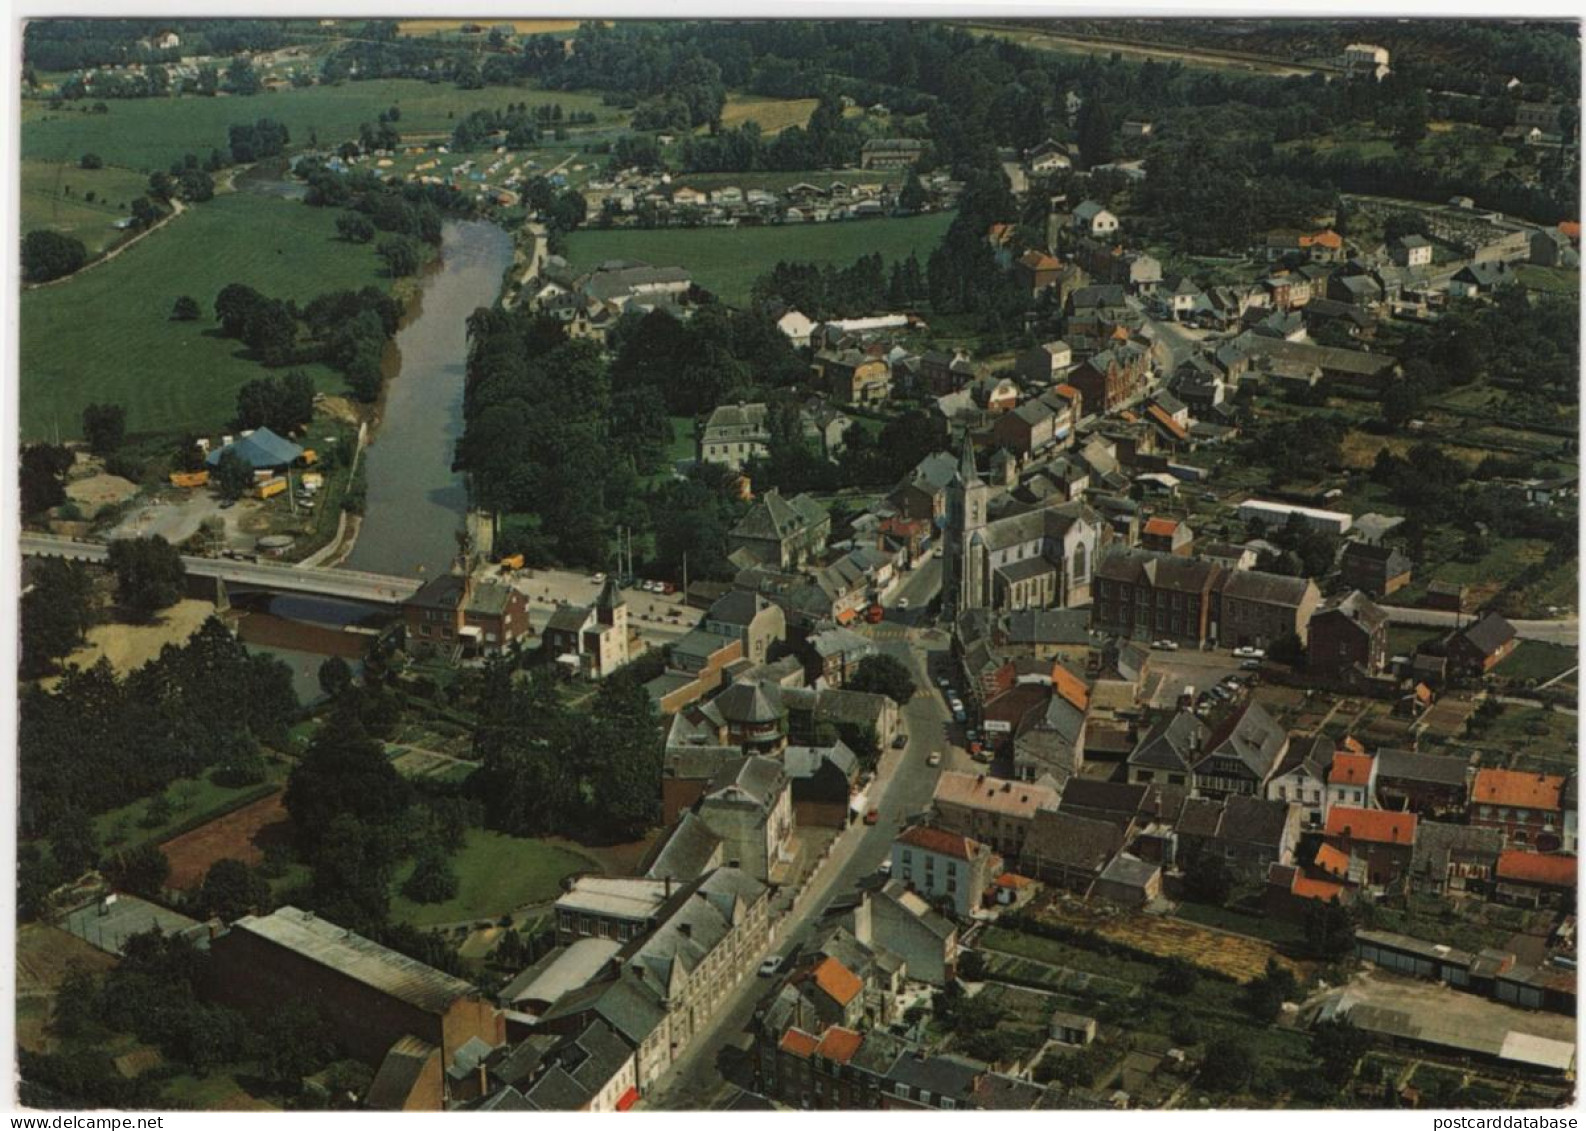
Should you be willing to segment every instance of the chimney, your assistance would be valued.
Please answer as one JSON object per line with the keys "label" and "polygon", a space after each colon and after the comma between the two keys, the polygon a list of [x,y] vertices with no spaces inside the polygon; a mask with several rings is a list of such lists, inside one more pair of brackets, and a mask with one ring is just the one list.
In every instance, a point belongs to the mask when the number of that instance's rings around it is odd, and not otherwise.
{"label": "chimney", "polygon": [[673,879],[669,873],[664,880],[664,898],[669,899],[672,891],[672,885]]}
{"label": "chimney", "polygon": [[685,938],[692,938],[692,926],[689,922],[684,922],[679,925],[679,930]]}

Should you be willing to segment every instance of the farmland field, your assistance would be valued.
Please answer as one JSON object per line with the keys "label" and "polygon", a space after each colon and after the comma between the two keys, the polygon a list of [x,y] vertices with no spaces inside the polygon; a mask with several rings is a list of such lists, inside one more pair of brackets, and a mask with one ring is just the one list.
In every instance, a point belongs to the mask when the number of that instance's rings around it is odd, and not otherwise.
{"label": "farmland field", "polygon": [[144,172],[166,167],[190,152],[204,159],[214,147],[226,150],[229,126],[268,117],[287,125],[292,148],[308,147],[314,138],[326,146],[357,137],[360,124],[374,121],[387,107],[396,106],[402,111],[397,127],[403,138],[450,133],[458,120],[477,109],[494,109],[525,101],[531,106],[560,103],[565,111],[591,111],[605,124],[625,116],[593,94],[495,86],[473,91],[408,79],[382,79],[262,93],[248,98],[192,98],[116,100],[107,114],[92,114],[87,108],[51,110],[39,102],[24,102],[22,117],[22,156],[26,159],[75,162],[85,150],[98,153],[106,163]]}
{"label": "farmland field", "polygon": [[[61,284],[25,291],[21,301],[22,434],[26,438],[78,436],[82,409],[89,403],[109,401],[127,406],[129,433],[191,429],[201,433],[222,427],[235,411],[236,392],[245,382],[270,373],[249,358],[239,342],[219,337],[210,313],[215,295],[230,282],[246,283],[271,296],[305,301],[328,291],[386,284],[374,245],[351,245],[335,239],[336,210],[314,208],[283,199],[236,192],[196,206],[121,255]],[[171,306],[179,295],[192,295],[209,316],[193,322],[170,321]],[[342,391],[342,377],[323,365],[300,366],[324,392]]]}
{"label": "farmland field", "polygon": [[160,845],[171,865],[167,886],[180,890],[188,890],[199,886],[212,863],[224,858],[236,859],[253,866],[263,861],[265,845],[272,843],[285,844],[289,834],[289,817],[284,806],[284,791],[279,791],[172,839]]}
{"label": "farmland field", "polygon": [[[394,894],[391,907],[392,919],[424,927],[473,919],[492,919],[532,903],[548,901],[560,894],[560,880],[571,873],[593,869],[593,861],[574,852],[536,840],[519,838],[480,829],[469,829],[464,846],[450,860],[460,882],[457,896],[441,904],[419,904]],[[410,864],[399,870],[394,890],[398,891],[412,871]]]}
{"label": "farmland field", "polygon": [[765,134],[770,135],[792,126],[805,127],[819,101],[814,98],[792,99],[778,99],[736,93],[729,96],[721,117],[722,128],[737,128],[751,121],[755,122]]}
{"label": "farmland field", "polygon": [[[130,216],[130,202],[147,191],[147,178],[130,170],[109,166],[93,170],[82,169],[75,160],[68,162],[26,161],[22,163],[20,196],[21,226],[23,233],[46,228],[81,239],[91,257],[128,234],[113,227],[114,221]],[[92,203],[85,198],[90,192],[94,197]]]}
{"label": "farmland field", "polygon": [[572,265],[585,267],[613,258],[637,259],[659,266],[682,266],[690,271],[696,283],[732,304],[746,303],[754,280],[780,260],[848,265],[861,256],[878,251],[887,262],[914,254],[923,262],[935,248],[952,219],[948,213],[916,217],[745,228],[720,228],[633,230],[579,230],[567,236],[567,258]]}

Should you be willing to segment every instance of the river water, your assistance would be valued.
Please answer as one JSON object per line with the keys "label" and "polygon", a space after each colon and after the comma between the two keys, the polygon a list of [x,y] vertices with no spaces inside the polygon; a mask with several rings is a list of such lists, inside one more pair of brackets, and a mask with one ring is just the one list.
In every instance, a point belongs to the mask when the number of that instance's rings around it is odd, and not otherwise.
{"label": "river water", "polygon": [[457,551],[456,538],[467,506],[463,476],[452,471],[455,443],[462,433],[467,319],[478,307],[493,305],[513,256],[512,238],[498,225],[474,221],[448,221],[443,228],[440,266],[423,277],[421,305],[395,338],[401,368],[388,382],[381,421],[366,452],[367,503],[354,549],[343,564],[344,568],[404,576],[433,576],[447,570]]}

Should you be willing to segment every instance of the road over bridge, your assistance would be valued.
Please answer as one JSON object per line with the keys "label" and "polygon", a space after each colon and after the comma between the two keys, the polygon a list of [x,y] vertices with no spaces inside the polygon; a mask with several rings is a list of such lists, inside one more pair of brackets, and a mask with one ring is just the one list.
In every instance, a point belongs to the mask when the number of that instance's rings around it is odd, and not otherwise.
{"label": "road over bridge", "polygon": [[[422,583],[419,579],[334,569],[183,555],[182,560],[189,576],[220,579],[231,585],[261,589],[279,593],[308,595],[395,607],[417,592]],[[100,564],[108,559],[108,545],[34,534],[23,534],[20,543],[22,554],[29,557],[55,557]]]}

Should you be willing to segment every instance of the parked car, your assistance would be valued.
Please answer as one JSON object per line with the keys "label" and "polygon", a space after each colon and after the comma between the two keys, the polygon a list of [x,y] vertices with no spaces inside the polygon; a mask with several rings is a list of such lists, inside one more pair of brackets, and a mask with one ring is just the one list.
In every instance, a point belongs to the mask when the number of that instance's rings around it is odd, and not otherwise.
{"label": "parked car", "polygon": [[1179,650],[1179,646],[1177,642],[1166,639],[1163,639],[1153,642],[1151,648],[1172,652]]}
{"label": "parked car", "polygon": [[878,825],[880,818],[879,809],[873,807],[865,815],[863,819],[865,824],[871,826]]}
{"label": "parked car", "polygon": [[591,575],[590,580],[592,583],[599,584],[603,584],[606,579],[606,574],[602,572],[597,572]]}
{"label": "parked car", "polygon": [[780,971],[782,963],[782,958],[777,955],[772,955],[764,960],[761,964],[758,971],[759,976],[766,977],[772,976],[776,974]]}
{"label": "parked car", "polygon": [[965,711],[961,707],[953,710],[953,717],[955,722],[962,724],[967,721],[967,716]]}
{"label": "parked car", "polygon": [[1262,665],[1260,659],[1256,658],[1249,658],[1242,661],[1240,665],[1241,669],[1254,671],[1259,670]]}
{"label": "parked car", "polygon": [[890,876],[892,869],[892,863],[890,858],[882,861],[877,870],[884,876]]}
{"label": "parked car", "polygon": [[907,745],[907,736],[903,734],[899,734],[893,739],[892,746],[893,749],[904,749]]}
{"label": "parked car", "polygon": [[1241,658],[1263,659],[1265,654],[1263,649],[1247,646],[1243,646],[1233,650],[1233,656]]}
{"label": "parked car", "polygon": [[907,610],[909,607],[909,600],[906,598],[899,598],[895,604],[896,609],[901,610]]}
{"label": "parked car", "polygon": [[933,767],[941,765],[942,755],[940,751],[932,751],[928,757],[928,765]]}

